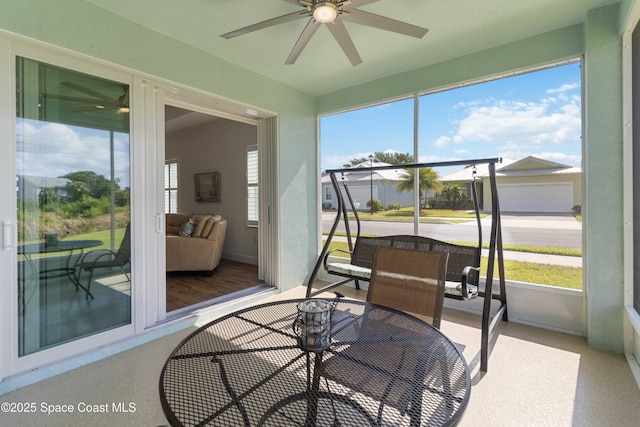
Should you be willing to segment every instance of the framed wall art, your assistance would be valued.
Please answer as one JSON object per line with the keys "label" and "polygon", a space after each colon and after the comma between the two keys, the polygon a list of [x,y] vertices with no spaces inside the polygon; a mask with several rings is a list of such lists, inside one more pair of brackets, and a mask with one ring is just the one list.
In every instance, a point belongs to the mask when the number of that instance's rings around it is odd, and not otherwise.
{"label": "framed wall art", "polygon": [[197,202],[220,202],[221,196],[220,172],[213,172],[211,173],[207,173],[195,174],[195,197]]}

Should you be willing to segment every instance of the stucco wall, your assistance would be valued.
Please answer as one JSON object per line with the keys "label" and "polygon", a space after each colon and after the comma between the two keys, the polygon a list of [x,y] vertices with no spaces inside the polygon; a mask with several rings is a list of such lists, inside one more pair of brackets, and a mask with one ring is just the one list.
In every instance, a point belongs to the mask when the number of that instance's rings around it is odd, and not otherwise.
{"label": "stucco wall", "polygon": [[584,106],[585,134],[583,152],[583,168],[585,187],[583,209],[583,221],[585,245],[584,257],[585,289],[587,293],[587,319],[589,344],[594,347],[621,352],[623,348],[622,324],[623,316],[623,224],[622,220],[623,204],[622,190],[623,186],[622,167],[622,98],[621,59],[622,45],[618,30],[618,9],[616,5],[589,11],[585,27],[585,99]]}
{"label": "stucco wall", "polygon": [[157,33],[83,1],[75,0],[58,1],[40,0],[0,0],[0,28],[9,31],[165,79],[278,114],[279,132],[279,164],[284,165],[278,172],[280,198],[280,235],[281,261],[280,273],[283,289],[290,288],[303,283],[314,260],[317,244],[317,235],[307,232],[317,224],[316,198],[308,196],[316,193],[317,158],[316,149],[316,120],[315,99],[308,95]]}

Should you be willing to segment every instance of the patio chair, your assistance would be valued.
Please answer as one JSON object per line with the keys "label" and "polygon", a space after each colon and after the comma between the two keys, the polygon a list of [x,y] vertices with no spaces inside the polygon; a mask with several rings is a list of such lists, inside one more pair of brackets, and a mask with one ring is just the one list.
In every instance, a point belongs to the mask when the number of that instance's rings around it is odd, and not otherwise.
{"label": "patio chair", "polygon": [[97,250],[91,251],[84,255],[77,265],[77,278],[80,283],[81,274],[83,270],[90,272],[86,288],[89,293],[95,269],[115,268],[119,268],[126,277],[130,281],[129,273],[125,270],[125,266],[130,263],[131,255],[130,222],[126,227],[125,233],[118,249],[116,252],[109,250]]}
{"label": "patio chair", "polygon": [[376,250],[370,283],[366,301],[426,317],[429,323],[439,329],[442,313],[445,283],[447,272],[447,265],[449,254],[445,252],[425,252],[387,247],[381,247]]}
{"label": "patio chair", "polygon": [[[380,402],[379,416],[387,404],[403,412],[410,411],[417,392],[414,388],[413,379],[424,377],[425,373],[426,360],[441,350],[438,343],[434,343],[434,348],[420,353],[408,350],[402,343],[390,341],[386,352],[380,353],[380,344],[357,340],[346,349],[337,352],[323,362],[322,371],[324,377],[357,391],[368,390],[367,394]],[[419,315],[434,327],[439,328],[442,312],[448,257],[448,253],[438,252],[426,252],[386,247],[381,247],[376,250],[367,300],[372,303]],[[361,325],[361,330],[370,328],[372,332],[364,335],[374,337],[380,330],[380,339],[384,341],[390,336],[402,336],[406,334],[402,325],[388,324],[382,319],[370,317],[366,313]],[[448,389],[448,374],[447,367],[441,367],[443,388]],[[403,375],[392,375],[400,371]],[[375,325],[381,322],[385,325]]]}

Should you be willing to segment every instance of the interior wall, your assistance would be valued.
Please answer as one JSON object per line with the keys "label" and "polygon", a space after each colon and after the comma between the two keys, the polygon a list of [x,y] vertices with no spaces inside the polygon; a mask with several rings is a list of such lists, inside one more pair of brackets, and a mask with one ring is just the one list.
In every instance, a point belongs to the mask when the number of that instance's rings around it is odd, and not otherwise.
{"label": "interior wall", "polygon": [[[175,131],[167,134],[165,138],[165,157],[179,159],[179,193],[178,206],[179,212],[192,213],[213,213],[222,215],[228,221],[223,253],[223,258],[257,265],[257,227],[246,227],[246,146],[257,144],[257,126],[225,119],[216,119],[208,124]],[[221,202],[196,202],[195,197],[195,173],[221,172]]]}

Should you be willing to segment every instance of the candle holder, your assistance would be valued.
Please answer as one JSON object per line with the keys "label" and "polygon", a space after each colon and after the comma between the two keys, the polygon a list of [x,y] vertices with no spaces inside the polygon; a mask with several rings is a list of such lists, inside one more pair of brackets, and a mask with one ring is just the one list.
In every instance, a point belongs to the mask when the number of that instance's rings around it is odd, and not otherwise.
{"label": "candle holder", "polygon": [[48,247],[57,247],[59,242],[59,238],[57,233],[49,233],[45,234],[45,246]]}
{"label": "candle holder", "polygon": [[298,344],[304,351],[321,352],[329,348],[331,341],[331,315],[335,305],[328,301],[317,299],[310,299],[297,304],[298,313],[293,325],[294,332],[298,337]]}

